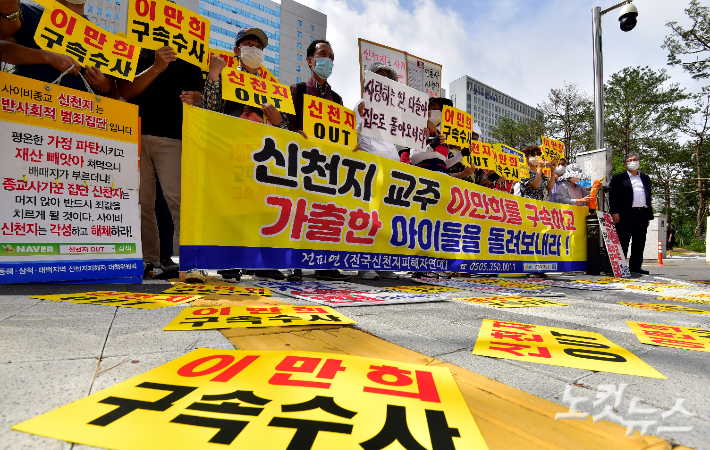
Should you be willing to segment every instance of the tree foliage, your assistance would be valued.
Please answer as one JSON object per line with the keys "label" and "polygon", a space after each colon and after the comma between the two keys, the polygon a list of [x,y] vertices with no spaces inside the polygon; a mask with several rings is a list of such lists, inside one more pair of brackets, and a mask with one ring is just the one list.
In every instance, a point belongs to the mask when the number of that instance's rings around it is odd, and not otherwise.
{"label": "tree foliage", "polygon": [[562,141],[565,145],[565,154],[567,158],[574,157],[579,151],[592,150],[589,145],[589,137],[593,132],[593,104],[589,95],[585,92],[579,91],[577,85],[573,83],[565,83],[563,88],[557,89],[551,89],[547,100],[537,105],[543,113],[545,128],[545,136]]}
{"label": "tree foliage", "polygon": [[541,136],[546,132],[543,120],[529,119],[518,121],[503,115],[498,121],[498,124],[493,126],[490,132],[493,140],[514,148],[520,150],[529,145],[536,145]]}
{"label": "tree foliage", "polygon": [[692,0],[684,12],[692,22],[692,26],[687,29],[679,25],[677,21],[670,21],[665,24],[673,31],[665,39],[662,48],[668,49],[668,65],[673,66],[681,66],[696,79],[704,79],[710,77],[710,55],[705,54],[710,50],[710,9],[706,6],[701,6],[698,0]]}

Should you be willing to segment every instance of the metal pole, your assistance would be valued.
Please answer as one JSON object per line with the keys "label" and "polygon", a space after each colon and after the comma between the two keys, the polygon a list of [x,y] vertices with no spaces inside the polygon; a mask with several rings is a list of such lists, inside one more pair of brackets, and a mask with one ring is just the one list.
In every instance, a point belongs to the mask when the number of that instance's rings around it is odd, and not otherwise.
{"label": "metal pole", "polygon": [[[595,130],[594,128],[595,149],[601,149],[605,148],[604,137],[604,103],[603,80],[602,28],[601,23],[602,12],[600,7],[596,7],[592,9],[593,34],[593,57],[594,81]],[[606,155],[606,179],[603,186],[608,186],[612,175],[612,168],[611,151],[607,148]],[[600,211],[606,211],[607,207],[604,194],[604,190],[602,190],[598,207]],[[612,9],[618,6],[616,4]]]}

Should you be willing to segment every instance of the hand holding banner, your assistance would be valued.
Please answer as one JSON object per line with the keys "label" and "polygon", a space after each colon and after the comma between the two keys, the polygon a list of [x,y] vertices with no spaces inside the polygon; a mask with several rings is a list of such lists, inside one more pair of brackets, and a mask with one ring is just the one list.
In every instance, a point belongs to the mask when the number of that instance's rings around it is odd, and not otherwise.
{"label": "hand holding banner", "polygon": [[303,104],[303,131],[309,136],[319,139],[327,140],[335,144],[342,145],[349,148],[354,148],[357,144],[357,139],[355,121],[355,116],[353,111],[337,103],[322,98],[309,95],[304,95]]}
{"label": "hand holding banner", "polygon": [[278,111],[294,115],[295,109],[289,86],[284,85],[263,79],[256,75],[237,70],[232,70],[225,77],[224,74],[228,71],[224,70],[222,80],[222,95],[224,100],[229,100],[249,105],[257,108],[266,103],[273,105]]}
{"label": "hand holding banner", "polygon": [[140,50],[137,46],[113,34],[104,32],[101,28],[55,1],[45,9],[33,38],[41,49],[72,57],[83,66],[95,66],[105,74],[131,81],[134,79]]}
{"label": "hand holding banner", "polygon": [[441,129],[442,133],[445,137],[445,143],[463,147],[466,148],[470,146],[473,140],[473,133],[472,129],[473,119],[471,115],[461,110],[445,105],[443,106]]}

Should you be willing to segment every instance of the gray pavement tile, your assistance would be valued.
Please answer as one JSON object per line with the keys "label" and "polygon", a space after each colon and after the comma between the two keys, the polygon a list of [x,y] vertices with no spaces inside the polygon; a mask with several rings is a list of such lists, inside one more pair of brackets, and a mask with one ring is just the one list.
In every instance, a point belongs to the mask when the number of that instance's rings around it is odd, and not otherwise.
{"label": "gray pavement tile", "polygon": [[83,315],[89,315],[113,317],[116,307],[105,305],[82,304],[65,302],[48,300],[44,300],[18,314],[28,316],[28,315],[37,316],[43,315],[49,317],[59,317]]}
{"label": "gray pavement tile", "polygon": [[187,351],[173,351],[145,354],[136,354],[125,356],[107,357],[103,358],[99,366],[99,372],[91,388],[91,394],[95,393],[124,381],[130,378],[137,376],[180,357],[192,350],[192,348]]}
{"label": "gray pavement tile", "polygon": [[140,325],[150,327],[158,327],[162,329],[169,323],[184,309],[184,305],[176,305],[153,309],[123,308],[119,307],[116,313],[116,317],[113,323],[113,327],[132,326]]}
{"label": "gray pavement tile", "polygon": [[127,356],[138,354],[184,351],[202,347],[233,350],[234,348],[219,330],[180,331],[162,331],[164,325],[156,326],[139,325],[129,325],[112,328],[103,353],[104,357]]}
{"label": "gray pavement tile", "polygon": [[0,322],[35,305],[42,301],[38,299],[32,299],[22,296],[4,296],[0,296]]}
{"label": "gray pavement tile", "polygon": [[418,352],[430,357],[435,357],[438,355],[455,351],[461,348],[454,344],[448,342],[444,342],[407,330],[372,321],[364,320],[356,326],[380,338],[395,344]]}
{"label": "gray pavement tile", "polygon": [[60,407],[87,396],[97,364],[97,359],[83,359],[78,360],[18,362],[0,364],[0,436],[0,449],[40,448],[45,449],[70,449],[69,444],[12,430],[8,427]]}

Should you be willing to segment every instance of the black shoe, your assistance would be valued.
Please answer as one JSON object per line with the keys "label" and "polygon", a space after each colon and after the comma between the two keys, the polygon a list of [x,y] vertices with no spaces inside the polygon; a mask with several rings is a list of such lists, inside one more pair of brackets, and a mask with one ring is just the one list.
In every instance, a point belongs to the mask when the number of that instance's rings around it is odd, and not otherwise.
{"label": "black shoe", "polygon": [[350,279],[350,277],[341,273],[339,270],[318,270],[315,275],[316,279],[320,280],[337,281],[346,281]]}
{"label": "black shoe", "polygon": [[222,278],[226,280],[233,279],[238,283],[241,279],[241,270],[239,269],[229,269],[227,270],[218,270],[217,273],[222,276]]}
{"label": "black shoe", "polygon": [[302,281],[302,269],[292,269],[294,270],[288,272],[291,272],[287,275],[286,280],[292,282],[298,282]]}
{"label": "black shoe", "polygon": [[635,269],[630,269],[630,272],[635,273],[646,275],[648,275],[650,272],[646,270],[639,268]]}
{"label": "black shoe", "polygon": [[254,271],[254,276],[256,277],[267,278],[277,280],[283,280],[286,278],[280,271],[273,269],[271,270],[258,270]]}

